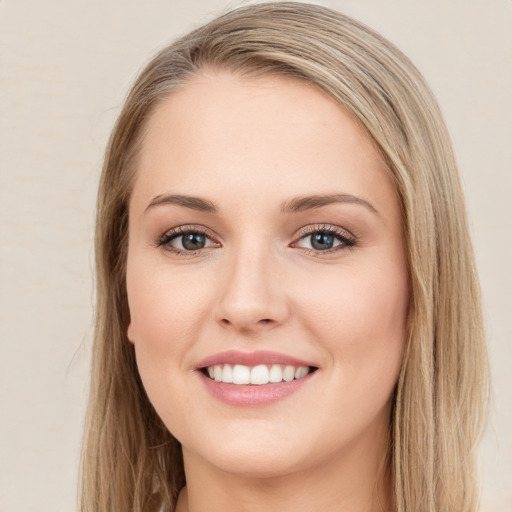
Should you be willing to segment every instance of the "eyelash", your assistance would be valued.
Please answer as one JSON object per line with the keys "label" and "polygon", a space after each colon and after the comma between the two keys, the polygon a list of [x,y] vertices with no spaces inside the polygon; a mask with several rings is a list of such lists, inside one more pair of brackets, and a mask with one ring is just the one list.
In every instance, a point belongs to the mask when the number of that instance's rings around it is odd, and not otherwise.
{"label": "eyelash", "polygon": [[[334,235],[337,239],[341,243],[329,249],[321,250],[297,247],[307,254],[318,256],[329,254],[343,250],[352,250],[357,243],[357,237],[342,229],[335,226],[322,224],[308,227],[301,231],[297,239],[289,246],[294,247],[302,240],[314,234],[319,233]],[[220,246],[220,243],[216,241],[212,233],[201,226],[189,225],[177,227],[163,234],[156,243],[156,247],[161,247],[170,252],[179,256],[193,256],[208,248],[208,247],[195,250],[183,250],[171,246],[170,243],[181,236],[192,234],[202,234],[215,244],[214,247]]]}
{"label": "eyelash", "polygon": [[323,250],[310,249],[306,248],[301,248],[305,253],[316,256],[320,256],[334,253],[343,250],[352,250],[357,243],[357,237],[343,229],[335,226],[323,224],[319,224],[305,228],[300,232],[296,242],[293,242],[291,246],[295,248],[297,243],[311,235],[318,233],[333,235],[340,242],[340,244],[329,249]]}
{"label": "eyelash", "polygon": [[165,250],[177,255],[190,256],[196,255],[204,249],[192,250],[184,250],[173,247],[170,244],[172,241],[180,237],[190,234],[199,234],[203,235],[209,239],[214,241],[215,244],[220,245],[214,238],[212,233],[201,226],[191,225],[187,225],[174,228],[172,230],[168,231],[161,236],[156,245],[165,249]]}

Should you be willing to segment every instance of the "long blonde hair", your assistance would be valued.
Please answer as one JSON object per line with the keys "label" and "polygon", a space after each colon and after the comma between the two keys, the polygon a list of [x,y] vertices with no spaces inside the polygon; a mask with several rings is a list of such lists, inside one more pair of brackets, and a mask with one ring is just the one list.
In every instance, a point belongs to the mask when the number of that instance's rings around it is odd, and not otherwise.
{"label": "long blonde hair", "polygon": [[204,68],[225,69],[242,74],[277,74],[309,81],[339,101],[366,131],[386,161],[400,199],[409,264],[411,298],[408,339],[401,371],[394,395],[390,425],[389,458],[396,512],[475,512],[477,505],[475,473],[475,445],[485,419],[487,390],[487,367],[478,283],[461,187],[450,140],[437,103],[421,75],[406,57],[384,38],[356,21],[327,8],[301,3],[286,2],[258,4],[234,10],[195,30],[158,53],[139,76],[127,98],[108,145],[98,196],[96,241],[97,305],[91,388],[82,461],[81,512],[146,512],[160,509],[172,511],[185,479],[179,443],[167,430],[149,402],[137,372],[133,347],[125,338],[129,319],[125,283],[129,198],[145,122],[159,102]]}

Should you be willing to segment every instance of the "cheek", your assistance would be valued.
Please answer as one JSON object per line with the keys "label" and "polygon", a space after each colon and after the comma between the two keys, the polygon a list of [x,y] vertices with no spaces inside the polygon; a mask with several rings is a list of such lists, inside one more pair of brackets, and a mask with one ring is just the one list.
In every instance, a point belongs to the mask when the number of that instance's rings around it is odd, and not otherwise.
{"label": "cheek", "polygon": [[[329,383],[321,399],[316,400],[318,412],[312,411],[310,416],[318,418],[318,429],[322,428],[327,445],[332,446],[342,438],[346,442],[368,429],[370,425],[380,425],[385,433],[389,415],[389,402],[398,378],[405,345],[408,304],[408,290],[407,277],[401,266],[384,269],[365,265],[364,271],[352,268],[328,279],[318,279],[301,290],[304,300],[301,315],[308,323],[304,326],[323,347],[330,360],[326,372],[329,377]],[[331,420],[326,420],[322,413],[327,409]]]}
{"label": "cheek", "polygon": [[135,254],[130,256],[127,267],[127,290],[131,321],[129,331],[129,338],[134,344],[138,370],[149,399],[171,432],[181,432],[183,419],[180,415],[173,414],[173,411],[191,407],[189,393],[185,381],[182,377],[190,370],[190,349],[198,339],[205,320],[211,310],[208,306],[211,302],[211,288],[208,284],[208,278],[199,280],[188,274],[186,270],[173,271],[165,264],[149,265]]}
{"label": "cheek", "polygon": [[189,341],[197,332],[209,310],[208,305],[212,303],[211,288],[208,284],[208,279],[198,279],[198,276],[185,270],[173,271],[164,264],[145,269],[145,265],[138,264],[135,258],[128,263],[127,276],[127,288],[131,322],[130,328],[132,341],[136,344],[158,354],[173,351]]}
{"label": "cheek", "polygon": [[358,268],[346,268],[341,272],[332,272],[323,279],[310,280],[297,294],[303,297],[300,316],[307,324],[307,330],[314,333],[331,355],[333,366],[344,366],[344,374],[353,373],[356,380],[367,373],[375,375],[391,371],[396,374],[399,368],[405,343],[408,306],[409,299],[407,278],[404,266],[396,264],[384,266],[366,266]]}

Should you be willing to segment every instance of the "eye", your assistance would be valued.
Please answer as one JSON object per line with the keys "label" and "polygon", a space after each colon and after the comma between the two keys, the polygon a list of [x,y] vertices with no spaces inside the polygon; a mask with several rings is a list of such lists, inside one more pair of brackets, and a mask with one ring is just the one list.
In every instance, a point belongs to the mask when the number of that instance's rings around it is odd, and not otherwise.
{"label": "eye", "polygon": [[295,242],[292,246],[302,248],[312,252],[332,252],[353,247],[356,242],[355,238],[343,229],[333,226],[313,226]]}
{"label": "eye", "polygon": [[221,245],[212,239],[204,230],[197,227],[182,226],[171,230],[162,235],[157,244],[159,248],[162,247],[166,250],[178,254],[183,254],[185,253],[189,255],[194,254],[201,250],[213,247],[218,247]]}

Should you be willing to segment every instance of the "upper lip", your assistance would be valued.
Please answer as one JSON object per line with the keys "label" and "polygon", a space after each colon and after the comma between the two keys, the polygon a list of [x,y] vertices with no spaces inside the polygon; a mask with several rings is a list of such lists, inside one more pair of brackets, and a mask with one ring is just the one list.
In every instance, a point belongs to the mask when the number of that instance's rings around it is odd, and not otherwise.
{"label": "upper lip", "polygon": [[314,364],[288,355],[270,351],[262,351],[244,352],[233,350],[229,350],[212,355],[202,360],[195,365],[196,370],[216,365],[227,364],[239,364],[247,366],[256,366],[261,364],[265,364],[269,365],[274,364],[288,365],[298,367],[308,366],[311,367],[317,367]]}

